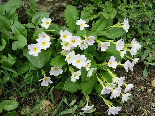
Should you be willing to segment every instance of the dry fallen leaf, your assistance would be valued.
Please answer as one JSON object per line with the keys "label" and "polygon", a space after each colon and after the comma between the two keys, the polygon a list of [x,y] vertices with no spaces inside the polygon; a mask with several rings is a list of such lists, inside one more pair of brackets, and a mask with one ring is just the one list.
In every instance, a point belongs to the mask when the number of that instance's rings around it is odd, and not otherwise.
{"label": "dry fallen leaf", "polygon": [[152,86],[155,87],[155,78],[152,82]]}

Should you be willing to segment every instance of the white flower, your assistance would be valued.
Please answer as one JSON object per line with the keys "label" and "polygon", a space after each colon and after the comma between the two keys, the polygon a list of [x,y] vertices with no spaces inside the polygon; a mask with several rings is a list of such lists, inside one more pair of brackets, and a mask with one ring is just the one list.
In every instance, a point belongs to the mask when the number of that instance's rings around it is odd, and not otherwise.
{"label": "white flower", "polygon": [[109,67],[116,68],[117,66],[117,61],[114,60],[117,59],[113,56],[111,56],[109,60],[108,65]]}
{"label": "white flower", "polygon": [[139,58],[134,58],[133,60],[132,58],[132,63],[135,64],[138,62]]}
{"label": "white flower", "polygon": [[28,45],[28,49],[31,51],[28,52],[29,54],[34,56],[38,56],[38,53],[42,51],[41,50],[39,46],[37,45],[39,44],[30,44],[32,45]]}
{"label": "white flower", "polygon": [[117,83],[119,88],[121,86],[123,85],[121,84],[124,84],[125,77],[119,77],[121,78],[116,77],[114,78],[113,79],[113,83]]}
{"label": "white flower", "polygon": [[50,38],[46,33],[42,32],[42,33],[38,35],[38,39],[35,40],[38,42],[38,40],[42,39],[42,38],[46,41],[50,41]]}
{"label": "white flower", "polygon": [[108,111],[108,115],[114,114],[112,115],[118,114],[119,111],[121,111],[121,107],[111,107],[106,111]]}
{"label": "white flower", "polygon": [[94,36],[90,36],[85,39],[85,40],[88,45],[94,45],[92,44],[96,41],[94,41],[95,37]]}
{"label": "white flower", "polygon": [[128,18],[124,18],[124,23],[123,28],[126,32],[127,34],[129,27],[129,25]]}
{"label": "white flower", "polygon": [[121,50],[124,48],[124,43],[123,39],[121,39],[117,41],[116,46],[116,50],[120,51]]}
{"label": "white flower", "polygon": [[112,89],[112,95],[111,93],[110,99],[115,98],[119,96],[120,96],[121,90],[123,88],[119,87],[117,89],[116,87],[113,91]]}
{"label": "white flower", "polygon": [[93,109],[94,105],[90,106],[88,106],[86,105],[85,107],[80,110],[84,110],[84,112],[88,112],[86,111]]}
{"label": "white flower", "polygon": [[72,72],[71,81],[74,82],[78,79],[79,79],[79,78],[81,74],[81,70],[78,71],[73,73]]}
{"label": "white flower", "polygon": [[132,71],[133,71],[133,67],[135,65],[128,60],[124,63],[124,67],[127,72],[128,72],[128,68]]}
{"label": "white flower", "polygon": [[86,66],[86,70],[88,71],[91,65],[91,60],[87,60],[86,63],[87,63]]}
{"label": "white flower", "polygon": [[101,46],[101,51],[105,51],[109,48],[107,47],[110,46],[110,42],[100,42],[102,43],[98,44],[98,50]]}
{"label": "white flower", "polygon": [[80,30],[83,30],[85,26],[86,27],[89,27],[89,25],[87,25],[85,20],[79,19],[81,20],[77,20],[76,24],[79,25],[80,25]]}
{"label": "white flower", "polygon": [[107,86],[106,87],[102,87],[104,88],[102,89],[101,94],[110,94],[112,88]]}
{"label": "white flower", "polygon": [[92,75],[93,71],[97,69],[98,68],[89,68],[87,75],[87,77],[90,77]]}
{"label": "white flower", "polygon": [[49,73],[51,74],[49,75],[59,76],[57,75],[62,74],[63,70],[62,71],[61,67],[51,67],[51,69]]}
{"label": "white flower", "polygon": [[77,67],[77,68],[81,69],[81,67],[85,67],[86,65],[86,59],[85,55],[83,55],[77,54],[76,56],[75,54],[74,62],[73,60],[72,65]]}
{"label": "white flower", "polygon": [[126,53],[126,50],[122,51],[121,50],[120,55],[122,59]]}
{"label": "white flower", "polygon": [[69,42],[71,39],[72,35],[69,31],[65,30],[64,33],[61,29],[60,34],[61,35],[60,38],[61,40],[67,42]]}
{"label": "white flower", "polygon": [[67,63],[70,64],[73,62],[75,56],[75,52],[73,51],[71,52],[66,56],[65,61],[69,62]]}
{"label": "white flower", "polygon": [[45,27],[47,29],[49,26],[52,20],[49,18],[45,18],[45,17],[41,20],[42,22],[41,26]]}
{"label": "white flower", "polygon": [[46,41],[45,39],[41,38],[37,40],[38,42],[38,47],[39,45],[40,49],[44,49],[45,50],[50,47],[51,43],[50,41]]}
{"label": "white flower", "polygon": [[131,95],[130,93],[125,93],[127,94],[122,94],[122,101],[124,104],[124,101],[127,101]]}
{"label": "white flower", "polygon": [[39,81],[43,80],[41,84],[41,86],[48,86],[50,84],[48,83],[53,83],[50,79],[50,77],[48,77],[44,76],[44,78],[39,80]]}
{"label": "white flower", "polygon": [[89,46],[88,45],[85,40],[81,40],[81,42],[79,46],[81,50],[85,49]]}
{"label": "white flower", "polygon": [[133,55],[136,55],[137,51],[141,48],[141,45],[137,42],[135,38],[131,41],[131,45],[132,47],[130,51],[130,52],[133,58]]}
{"label": "white flower", "polygon": [[128,84],[126,87],[124,92],[126,93],[127,92],[131,90],[134,86],[133,84]]}
{"label": "white flower", "polygon": [[68,43],[70,42],[63,41],[61,42],[62,48],[62,49],[66,50],[70,50],[74,48],[74,46],[70,44]]}
{"label": "white flower", "polygon": [[70,39],[69,44],[74,45],[72,46],[77,47],[77,45],[80,45],[81,41],[80,42],[80,37],[78,36],[72,36],[71,41]]}

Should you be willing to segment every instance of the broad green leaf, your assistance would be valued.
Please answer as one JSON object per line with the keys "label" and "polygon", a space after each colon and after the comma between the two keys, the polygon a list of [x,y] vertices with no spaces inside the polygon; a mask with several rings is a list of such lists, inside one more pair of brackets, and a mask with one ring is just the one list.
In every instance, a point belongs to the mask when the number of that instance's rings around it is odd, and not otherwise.
{"label": "broad green leaf", "polygon": [[102,0],[90,0],[98,4],[103,2],[102,1]]}
{"label": "broad green leaf", "polygon": [[107,19],[103,18],[105,17],[100,17],[102,18],[98,19],[92,29],[92,31],[96,32],[97,33],[98,33],[104,29],[106,27],[107,23]]}
{"label": "broad green leaf", "polygon": [[44,65],[45,61],[45,57],[43,53],[41,52],[37,54],[39,55],[37,56],[33,56],[28,53],[27,52],[27,57],[30,62],[35,66],[38,68],[42,68]]}
{"label": "broad green leaf", "polygon": [[27,39],[22,35],[19,35],[15,36],[15,37],[17,41],[14,41],[12,44],[12,50],[22,49],[23,47],[27,45]]}
{"label": "broad green leaf", "polygon": [[15,111],[11,111],[13,112],[9,112],[3,116],[17,116],[17,112]]}
{"label": "broad green leaf", "polygon": [[65,83],[64,86],[64,88],[63,89],[72,93],[73,93],[80,89],[80,85],[78,81],[74,82],[71,81],[71,78],[68,78]]}
{"label": "broad green leaf", "polygon": [[35,12],[36,12],[36,11],[38,7],[38,6],[35,1],[36,0],[29,0],[29,4],[31,9]]}
{"label": "broad green leaf", "polygon": [[[9,35],[7,31],[3,31],[1,35],[1,39],[3,39],[4,39],[6,43],[9,43]],[[2,41],[3,44],[3,40]]]}
{"label": "broad green leaf", "polygon": [[148,77],[148,72],[145,66],[145,69],[143,71],[143,77]]}
{"label": "broad green leaf", "polygon": [[87,77],[87,74],[88,72],[85,67],[82,67],[81,70],[81,77],[82,81],[89,81],[90,79],[91,78]]}
{"label": "broad green leaf", "polygon": [[10,0],[7,2],[6,3],[4,6],[4,10],[9,11],[15,8],[16,9],[17,9],[22,5],[22,1],[20,0]]}
{"label": "broad green leaf", "polygon": [[14,21],[14,23],[11,27],[11,28],[14,33],[18,30],[20,34],[24,36],[26,39],[27,35],[27,31],[23,25],[17,21]]}
{"label": "broad green leaf", "polygon": [[31,65],[31,63],[29,62],[25,62],[22,66],[18,67],[17,72],[21,74],[25,73],[26,72],[30,69]]}
{"label": "broad green leaf", "polygon": [[0,112],[1,114],[3,110],[3,106],[1,101],[0,103]]}
{"label": "broad green leaf", "polygon": [[50,13],[48,12],[43,11],[36,13],[32,18],[32,22],[36,25],[40,24],[39,25],[43,22],[40,21],[45,17],[45,18],[49,18]]}
{"label": "broad green leaf", "polygon": [[50,32],[55,34],[56,35],[60,35],[60,30],[61,30],[59,25],[53,23],[52,22],[49,26],[48,30],[50,30]]}
{"label": "broad green leaf", "polygon": [[54,87],[58,90],[62,90],[64,86],[64,82],[61,82],[57,83],[58,84]]}
{"label": "broad green leaf", "polygon": [[34,15],[34,13],[32,9],[28,9],[26,12],[28,14],[29,18],[32,18]]}
{"label": "broad green leaf", "polygon": [[96,51],[95,45],[90,45],[92,46],[88,46],[88,48],[83,51],[86,52],[84,53],[91,54],[93,57]]}
{"label": "broad green leaf", "polygon": [[12,66],[16,61],[16,59],[9,54],[8,55],[8,61],[7,59],[8,63],[10,63]]}
{"label": "broad green leaf", "polygon": [[48,50],[44,51],[43,52],[43,53],[45,57],[45,64],[49,62],[51,58],[51,54],[52,54],[51,50],[47,51]]}
{"label": "broad green leaf", "polygon": [[31,39],[36,40],[37,39],[39,34],[41,34],[44,30],[43,26],[42,28],[39,29],[35,31],[34,35],[33,33],[33,38]]}
{"label": "broad green leaf", "polygon": [[3,38],[2,40],[2,45],[0,45],[0,51],[1,51],[5,48],[6,42]]}
{"label": "broad green leaf", "polygon": [[78,13],[76,9],[76,7],[69,5],[67,7],[66,5],[65,14],[65,18],[67,26],[69,26],[69,29],[73,32],[74,32],[76,24],[78,17]]}
{"label": "broad green leaf", "polygon": [[113,78],[111,74],[107,71],[101,71],[102,79],[108,81],[110,83],[112,83],[112,78]]}
{"label": "broad green leaf", "polygon": [[18,107],[19,103],[15,100],[4,100],[1,102],[3,106],[3,109],[9,111],[13,110]]}
{"label": "broad green leaf", "polygon": [[29,23],[25,25],[27,26],[25,27],[30,28],[36,28],[34,24],[30,23]]}
{"label": "broad green leaf", "polygon": [[107,38],[108,37],[114,39],[122,36],[122,35],[126,33],[124,29],[120,27],[121,28],[111,28],[108,32]]}
{"label": "broad green leaf", "polygon": [[[97,81],[96,77],[92,77],[89,81],[82,81],[81,84],[82,93],[85,95],[87,95],[91,93],[93,88],[94,88],[95,85]],[[87,78],[89,78],[88,76]]]}
{"label": "broad green leaf", "polygon": [[53,58],[52,59],[50,64],[53,66],[58,67],[64,66],[66,63],[65,58],[66,57],[61,55],[57,55]]}
{"label": "broad green leaf", "polygon": [[7,31],[11,30],[10,29],[10,21],[5,18],[4,16],[0,15],[0,31],[6,30]]}

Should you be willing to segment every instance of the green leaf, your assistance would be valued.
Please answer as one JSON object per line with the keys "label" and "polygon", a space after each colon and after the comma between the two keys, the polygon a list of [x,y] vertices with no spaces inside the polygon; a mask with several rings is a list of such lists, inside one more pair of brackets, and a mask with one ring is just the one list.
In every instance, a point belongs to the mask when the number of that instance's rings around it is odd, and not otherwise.
{"label": "green leaf", "polygon": [[11,28],[14,33],[18,30],[20,34],[24,36],[26,39],[27,35],[27,31],[23,25],[17,21],[14,21],[14,23],[11,27]]}
{"label": "green leaf", "polygon": [[25,73],[26,72],[30,69],[31,65],[31,63],[29,62],[25,62],[22,66],[18,67],[17,72],[21,74]]}
{"label": "green leaf", "polygon": [[85,53],[90,54],[93,56],[94,56],[96,50],[95,45],[90,45],[92,46],[88,46],[88,48],[84,50]]}
{"label": "green leaf", "polygon": [[40,24],[39,25],[43,22],[40,21],[45,17],[45,18],[49,18],[50,13],[48,12],[43,11],[36,13],[32,18],[32,22],[36,25]]}
{"label": "green leaf", "polygon": [[[81,84],[82,93],[85,95],[87,95],[91,93],[93,88],[94,88],[95,85],[97,81],[96,77],[92,77],[89,81],[82,81]],[[87,78],[89,78],[88,76]]]}
{"label": "green leaf", "polygon": [[107,71],[101,71],[102,79],[108,81],[110,83],[112,83],[112,78],[113,78],[111,74]]}
{"label": "green leaf", "polygon": [[52,30],[51,33],[54,33],[56,35],[60,35],[60,30],[61,30],[59,25],[53,23],[52,22],[49,26],[48,30]]}
{"label": "green leaf", "polygon": [[2,40],[2,45],[0,45],[0,51],[1,51],[5,48],[6,42],[3,38]]}
{"label": "green leaf", "polygon": [[6,12],[7,12],[13,9],[17,9],[22,5],[22,1],[20,0],[10,0],[7,2],[6,3],[4,6],[4,10],[6,10]]}
{"label": "green leaf", "polygon": [[27,45],[27,39],[22,35],[18,35],[14,37],[16,38],[15,39],[18,41],[14,41],[12,44],[12,50],[22,49],[23,47]]}
{"label": "green leaf", "polygon": [[73,108],[69,109],[67,109],[59,114],[60,115],[62,115],[72,113],[73,114],[78,107],[77,106],[76,104]]}
{"label": "green leaf", "polygon": [[28,9],[26,12],[28,14],[29,18],[32,18],[34,15],[34,13],[32,9]]}
{"label": "green leaf", "polygon": [[64,66],[66,63],[65,58],[66,57],[61,55],[57,55],[53,58],[52,59],[50,64],[53,66],[58,67]]}
{"label": "green leaf", "polygon": [[36,0],[29,0],[29,4],[31,9],[35,12],[36,12],[36,11],[38,7],[38,6],[35,1]]}
{"label": "green leaf", "polygon": [[25,27],[30,28],[36,28],[34,24],[30,23],[29,23],[25,25],[27,26]]}
{"label": "green leaf", "polygon": [[8,63],[10,63],[12,66],[16,61],[16,59],[9,54],[8,55],[8,61],[7,59]]}
{"label": "green leaf", "polygon": [[0,112],[1,114],[3,110],[3,106],[1,102],[0,104]]}
{"label": "green leaf", "polygon": [[13,112],[9,112],[3,116],[17,116],[17,112],[15,111],[11,111]]}
{"label": "green leaf", "polygon": [[3,109],[9,111],[13,110],[18,107],[19,103],[15,100],[4,100],[1,102],[3,106]]}
{"label": "green leaf", "polygon": [[106,27],[107,23],[107,19],[103,18],[105,17],[100,17],[102,18],[98,19],[92,29],[92,31],[96,32],[97,33],[98,33],[104,29]]}
{"label": "green leaf", "polygon": [[64,86],[64,82],[60,82],[54,87],[58,90],[62,90]]}
{"label": "green leaf", "polygon": [[36,33],[33,34],[33,38],[31,39],[36,40],[37,39],[39,34],[40,34],[44,31],[44,27],[41,28],[34,32]]}
{"label": "green leaf", "polygon": [[44,66],[45,58],[44,54],[41,52],[37,54],[39,55],[37,56],[33,56],[28,53],[27,52],[27,57],[30,62],[35,66],[38,68],[42,68]]}
{"label": "green leaf", "polygon": [[80,89],[80,85],[78,81],[74,82],[71,81],[71,78],[68,78],[65,83],[64,86],[64,88],[63,89],[72,93],[75,92]]}
{"label": "green leaf", "polygon": [[0,15],[0,31],[6,30],[7,31],[11,30],[10,29],[10,21],[5,18],[4,16]]}
{"label": "green leaf", "polygon": [[[25,76],[24,79],[24,83],[27,84],[34,83],[38,81],[39,80],[38,76],[39,78],[38,73],[38,72],[34,70],[29,71]],[[39,75],[41,75],[40,73]]]}
{"label": "green leaf", "polygon": [[98,4],[103,2],[102,1],[102,0],[90,0]]}
{"label": "green leaf", "polygon": [[89,81],[90,79],[91,78],[87,77],[87,73],[88,73],[85,67],[82,67],[81,70],[81,77],[82,81]]}
{"label": "green leaf", "polygon": [[111,28],[108,33],[107,37],[114,39],[120,37],[124,34],[126,33],[124,29],[120,27],[121,28]]}
{"label": "green leaf", "polygon": [[148,72],[145,66],[145,69],[143,71],[143,77],[148,77]]}
{"label": "green leaf", "polygon": [[75,7],[70,5],[68,5],[67,7],[66,5],[65,14],[65,18],[67,26],[69,26],[69,28],[72,32],[73,33],[75,29],[76,24],[78,17],[78,13]]}

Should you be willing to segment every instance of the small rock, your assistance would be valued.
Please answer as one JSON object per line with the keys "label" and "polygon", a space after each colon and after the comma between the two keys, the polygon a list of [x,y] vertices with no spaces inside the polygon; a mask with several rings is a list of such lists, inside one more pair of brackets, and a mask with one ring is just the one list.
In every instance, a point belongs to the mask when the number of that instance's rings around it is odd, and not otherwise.
{"label": "small rock", "polygon": [[150,93],[152,92],[152,89],[148,89],[147,92]]}
{"label": "small rock", "polygon": [[152,82],[152,86],[155,87],[155,78]]}

